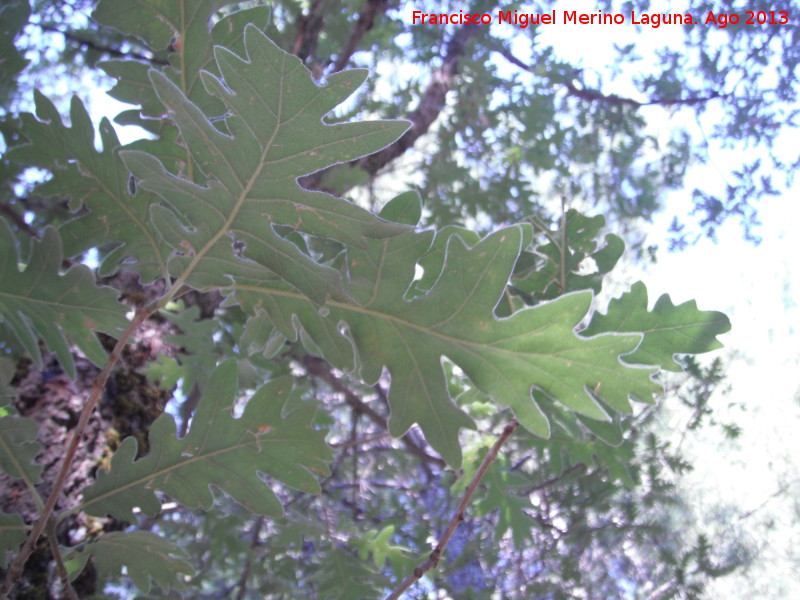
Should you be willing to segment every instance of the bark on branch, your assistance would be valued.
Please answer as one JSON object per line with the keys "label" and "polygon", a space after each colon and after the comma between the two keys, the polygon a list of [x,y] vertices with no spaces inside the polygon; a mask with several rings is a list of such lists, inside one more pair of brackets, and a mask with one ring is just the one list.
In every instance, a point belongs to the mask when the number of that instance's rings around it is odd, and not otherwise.
{"label": "bark on branch", "polygon": [[[464,56],[468,42],[480,32],[480,25],[468,24],[460,28],[447,44],[443,63],[432,72],[431,79],[416,108],[404,118],[412,122],[410,129],[393,144],[378,152],[350,163],[350,167],[358,166],[363,169],[370,175],[374,175],[382,168],[400,156],[413,146],[417,139],[426,133],[439,115],[445,104],[447,93],[451,90],[458,71],[460,59]],[[320,189],[323,177],[331,169],[326,169],[300,179],[302,186],[307,189]],[[341,193],[346,190],[328,190]],[[383,0],[372,0],[378,2]]]}
{"label": "bark on branch", "polygon": [[300,59],[304,61],[308,58],[313,56],[318,40],[319,35],[323,27],[324,21],[323,16],[325,0],[314,0],[307,15],[302,14],[298,16],[297,29],[297,33],[291,48],[291,53],[297,55]]}
{"label": "bark on branch", "polygon": [[344,44],[341,52],[334,63],[333,71],[336,72],[343,70],[358,47],[365,33],[373,27],[376,18],[384,12],[388,6],[389,0],[366,0],[364,7],[361,12],[357,21]]}
{"label": "bark on branch", "polygon": [[132,59],[150,63],[156,65],[164,66],[169,64],[168,61],[132,51],[124,51],[118,48],[102,44],[69,31],[65,31],[49,25],[41,25],[42,30],[48,32],[61,34],[67,40],[88,49],[94,50],[108,55],[125,59]]}
{"label": "bark on branch", "polygon": [[357,164],[372,176],[384,166],[401,155],[412,146],[417,139],[427,132],[444,107],[447,93],[452,89],[454,80],[458,72],[460,58],[464,56],[468,42],[480,31],[480,25],[469,24],[460,28],[447,45],[443,64],[433,71],[430,82],[417,107],[407,118],[411,121],[412,126],[398,141],[381,151],[358,160]]}

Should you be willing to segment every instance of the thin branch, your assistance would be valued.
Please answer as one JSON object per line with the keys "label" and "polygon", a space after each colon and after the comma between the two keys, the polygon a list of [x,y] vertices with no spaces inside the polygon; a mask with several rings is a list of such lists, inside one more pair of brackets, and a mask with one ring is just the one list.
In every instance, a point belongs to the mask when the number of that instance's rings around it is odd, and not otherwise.
{"label": "thin branch", "polygon": [[291,53],[297,55],[300,59],[304,61],[313,54],[317,44],[319,35],[324,25],[323,15],[325,2],[322,0],[314,0],[307,15],[298,14],[297,33],[291,48]]}
{"label": "thin branch", "polygon": [[[570,95],[589,101],[597,101],[614,104],[638,107],[654,105],[665,106],[702,104],[714,99],[725,97],[727,96],[715,91],[705,96],[682,98],[660,98],[643,102],[613,94],[607,95],[598,91],[578,88],[571,82],[566,82],[565,86]],[[516,57],[507,49],[496,50],[512,64],[528,72],[536,72],[535,68],[528,65]]]}
{"label": "thin branch", "polygon": [[526,489],[522,495],[525,496],[536,491],[541,490],[557,483],[573,473],[579,470],[586,473],[588,469],[584,463],[576,463],[558,475],[538,483]]}
{"label": "thin branch", "polygon": [[337,58],[333,67],[333,72],[338,72],[344,69],[351,57],[355,52],[365,33],[373,27],[375,18],[384,12],[387,6],[389,0],[366,0],[364,7],[361,12],[357,21],[344,44],[341,52]]}
{"label": "thin branch", "polygon": [[60,469],[53,484],[53,488],[44,507],[34,524],[20,552],[8,568],[5,580],[0,588],[0,599],[5,599],[21,575],[23,567],[33,551],[35,545],[45,528],[61,495],[85,429],[104,390],[109,376],[119,360],[129,339],[148,317],[150,313],[144,308],[138,310],[129,325],[121,335],[102,370],[93,383],[90,395],[83,407],[62,461]]}
{"label": "thin branch", "polygon": [[[334,375],[323,360],[307,355],[301,359],[309,374],[319,377],[325,381],[335,391],[343,395],[346,403],[355,410],[363,414],[384,430],[388,429],[386,418],[364,402],[338,378]],[[445,468],[446,464],[442,459],[429,455],[423,448],[418,445],[406,434],[400,439],[411,453],[427,463],[436,464]]]}
{"label": "thin branch", "polygon": [[462,26],[448,43],[442,65],[433,71],[430,83],[423,94],[417,107],[407,118],[411,121],[412,125],[400,139],[383,150],[356,161],[368,174],[373,175],[388,163],[397,158],[413,145],[416,140],[427,132],[439,115],[445,104],[447,93],[451,90],[458,71],[460,59],[464,56],[468,42],[481,31],[481,26],[472,24]]}
{"label": "thin branch", "polygon": [[[374,175],[382,168],[399,157],[412,147],[416,140],[427,132],[438,117],[445,104],[447,94],[452,88],[458,69],[460,59],[464,56],[467,44],[481,29],[479,25],[469,24],[460,28],[447,45],[442,65],[433,71],[430,82],[423,94],[415,110],[404,118],[411,121],[411,127],[397,141],[381,151],[349,163],[350,167],[359,166],[370,175]],[[301,184],[307,189],[320,189],[324,175],[335,166],[301,178]],[[341,192],[346,190],[335,190]]]}
{"label": "thin branch", "polygon": [[606,95],[594,90],[582,89],[577,88],[573,83],[569,82],[565,84],[569,94],[579,98],[590,101],[594,101],[638,107],[654,105],[664,106],[685,105],[693,105],[702,104],[717,98],[723,97],[723,95],[715,91],[706,96],[691,97],[683,98],[660,98],[644,102],[637,101],[632,99],[619,96],[614,94]]}
{"label": "thin branch", "polygon": [[481,481],[490,467],[495,461],[502,447],[519,426],[519,422],[515,420],[504,427],[503,432],[487,454],[472,479],[456,509],[443,535],[427,560],[416,568],[385,600],[396,600],[428,571],[436,568],[444,550],[458,527],[465,519],[465,512]]}
{"label": "thin branch", "polygon": [[739,520],[743,520],[752,516],[761,510],[774,499],[784,494],[792,485],[799,480],[795,480],[794,482],[786,483],[782,483],[778,488],[778,489],[771,494],[761,503],[757,506],[745,512],[739,516]]}
{"label": "thin branch", "polygon": [[39,233],[26,222],[23,217],[10,206],[5,203],[0,203],[0,211],[8,217],[19,229],[27,234],[30,238],[40,239]]}
{"label": "thin branch", "polygon": [[46,536],[51,550],[62,587],[62,591],[69,600],[79,600],[77,595],[69,580],[68,572],[61,553],[57,538],[56,529],[56,523],[51,514],[46,529]]}
{"label": "thin branch", "polygon": [[[240,578],[238,582],[239,590],[237,594],[237,600],[243,600],[247,593],[247,583],[252,567],[252,557],[249,553]],[[265,517],[261,514],[256,520],[252,530],[250,549],[254,549],[258,546],[259,538],[262,529],[265,522]]]}
{"label": "thin branch", "polygon": [[98,44],[96,41],[82,37],[69,31],[65,31],[49,25],[40,25],[43,31],[61,34],[67,40],[82,46],[86,48],[117,57],[142,61],[156,65],[165,66],[170,63],[166,60],[160,59],[135,52],[128,51],[128,52],[109,46]]}
{"label": "thin branch", "polygon": [[[353,447],[351,455],[352,469],[352,479],[354,483],[359,484],[352,488],[352,516],[354,520],[358,520],[358,509],[357,504],[360,487],[358,465],[359,467],[358,454],[357,449]],[[355,441],[358,436],[358,422],[360,414],[360,410],[356,408],[352,408],[351,413],[351,429],[350,440]]]}

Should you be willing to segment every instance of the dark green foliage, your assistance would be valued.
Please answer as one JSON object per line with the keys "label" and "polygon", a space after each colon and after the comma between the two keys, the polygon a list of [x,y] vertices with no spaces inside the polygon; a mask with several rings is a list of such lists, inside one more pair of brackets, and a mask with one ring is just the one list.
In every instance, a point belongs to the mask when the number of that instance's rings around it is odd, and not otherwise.
{"label": "dark green foliage", "polygon": [[[463,519],[438,567],[406,597],[539,598],[622,597],[630,588],[641,594],[697,595],[707,577],[722,576],[739,563],[719,560],[705,537],[683,542],[673,523],[682,517],[674,477],[691,465],[650,430],[657,369],[678,370],[674,356],[712,351],[729,325],[724,315],[661,298],[650,311],[643,283],[612,302],[606,314],[593,313],[593,297],[621,258],[625,243],[605,226],[652,215],[665,188],[677,187],[693,154],[679,131],[653,160],[640,107],[586,88],[584,76],[543,48],[538,65],[526,65],[510,53],[511,41],[473,29],[409,28],[398,10],[381,0],[233,5],[224,0],[123,3],[103,0],[85,28],[70,32],[70,20],[58,24],[81,66],[106,49],[102,70],[117,79],[111,94],[132,105],[114,120],[143,127],[152,137],[123,145],[111,120],[100,120],[98,144],[87,105],[73,97],[67,120],[45,94],[35,92],[35,111],[2,122],[8,146],[0,237],[0,398],[3,403],[0,463],[7,478],[20,480],[40,512],[57,482],[41,475],[39,449],[64,454],[38,437],[37,411],[55,410],[49,396],[33,409],[15,399],[25,382],[14,366],[27,352],[40,367],[48,349],[90,402],[103,402],[103,411],[67,415],[70,429],[82,418],[120,417],[124,400],[114,387],[82,382],[74,356],[82,352],[101,367],[118,338],[130,343],[142,385],[177,390],[168,411],[68,474],[82,501],[56,506],[35,556],[64,566],[64,578],[101,578],[93,593],[102,598],[107,580],[154,597],[373,598],[389,594],[423,562],[451,523]],[[696,411],[698,427],[719,374],[688,362],[694,387],[681,398]],[[17,550],[31,524],[1,512],[2,552]],[[641,84],[658,100],[681,99],[673,70]],[[12,194],[13,180],[27,167],[45,169],[51,176],[22,196]],[[521,422],[479,483],[473,479],[501,430]],[[429,69],[383,90],[378,83],[391,67]],[[20,58],[11,47],[1,76],[14,78]],[[568,206],[584,201],[608,212],[591,218]],[[475,496],[461,515],[457,503],[475,482]],[[79,262],[97,254],[99,278]],[[42,374],[59,394],[61,372]],[[501,60],[521,70],[511,78],[501,74]],[[19,29],[24,18],[20,4],[8,29]],[[547,210],[558,195],[567,199],[555,215]],[[550,190],[532,183],[550,173]],[[39,8],[42,16],[55,20],[56,8]],[[119,347],[106,365],[119,368]],[[474,11],[497,10],[479,2]]]}

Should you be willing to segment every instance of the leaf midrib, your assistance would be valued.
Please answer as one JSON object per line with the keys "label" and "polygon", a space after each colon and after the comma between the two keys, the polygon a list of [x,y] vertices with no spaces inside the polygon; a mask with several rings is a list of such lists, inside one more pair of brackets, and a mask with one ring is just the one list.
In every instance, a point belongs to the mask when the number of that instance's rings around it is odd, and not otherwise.
{"label": "leaf midrib", "polygon": [[[169,293],[165,294],[163,302],[164,306],[185,283],[205,256],[217,243],[223,236],[229,232],[248,196],[267,163],[266,158],[272,148],[274,142],[283,125],[281,120],[283,111],[284,87],[283,76],[279,80],[278,107],[277,105],[276,125],[269,139],[264,145],[257,167],[247,181],[235,202],[233,208],[222,226],[194,256],[184,271],[176,280]],[[285,64],[285,56],[281,67],[282,71]]]}

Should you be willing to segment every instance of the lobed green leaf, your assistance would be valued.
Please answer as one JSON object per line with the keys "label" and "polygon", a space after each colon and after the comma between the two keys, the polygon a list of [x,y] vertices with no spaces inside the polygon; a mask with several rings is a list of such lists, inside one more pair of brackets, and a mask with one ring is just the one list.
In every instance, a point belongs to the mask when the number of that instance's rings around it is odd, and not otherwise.
{"label": "lobed green leaf", "polygon": [[128,309],[117,300],[117,292],[109,287],[98,287],[91,271],[83,265],[72,266],[63,276],[59,275],[62,262],[61,240],[56,230],[50,227],[46,228],[40,241],[34,241],[27,266],[21,272],[16,265],[20,262],[14,235],[5,220],[0,219],[0,255],[8,258],[0,264],[0,318],[10,327],[19,342],[31,356],[38,367],[43,367],[38,335],[55,354],[62,366],[71,378],[75,378],[75,366],[69,341],[73,341],[89,359],[101,366],[108,356],[93,331],[101,331],[110,335],[118,335],[127,325],[126,313]]}
{"label": "lobed green leaf", "polygon": [[283,514],[280,503],[259,474],[263,473],[297,489],[312,493],[319,492],[319,485],[310,472],[327,474],[326,461],[331,460],[331,453],[324,441],[325,432],[312,429],[309,425],[315,409],[307,406],[282,416],[282,411],[292,385],[292,377],[284,376],[260,388],[248,402],[240,419],[232,418],[232,411],[237,389],[237,367],[233,359],[218,366],[209,377],[187,436],[177,439],[174,419],[165,413],[153,423],[150,432],[150,453],[134,462],[137,446],[135,438],[126,438],[112,457],[110,470],[99,470],[96,482],[85,489],[83,509],[94,515],[111,514],[121,519],[134,521],[133,508],[140,507],[145,514],[156,515],[161,508],[155,491],[165,492],[187,507],[209,510],[214,502],[209,486],[215,486],[255,513],[274,516]]}
{"label": "lobed green leaf", "polygon": [[145,594],[149,593],[153,581],[166,593],[171,588],[180,589],[186,587],[182,577],[193,574],[193,569],[187,561],[188,555],[175,544],[165,538],[148,531],[113,531],[102,535],[97,539],[65,553],[65,562],[72,580],[80,574],[90,559],[99,577],[108,582],[125,574],[130,577],[135,586]]}
{"label": "lobed green leaf", "polygon": [[42,466],[36,463],[35,459],[41,448],[41,444],[37,441],[38,433],[38,424],[34,420],[14,415],[10,415],[0,418],[0,468],[12,478],[17,479],[24,479],[29,486],[33,486],[41,481]]}
{"label": "lobed green leaf", "polygon": [[28,529],[21,515],[17,514],[10,514],[0,511],[0,567],[6,568],[7,562],[7,554],[10,552],[16,552],[27,537],[28,533]]}
{"label": "lobed green leaf", "polygon": [[145,284],[165,274],[169,250],[150,221],[149,208],[159,199],[145,190],[138,190],[116,152],[120,144],[111,122],[104,118],[100,124],[101,151],[95,149],[94,126],[83,103],[76,97],[72,97],[70,113],[71,126],[67,127],[51,101],[36,90],[35,94],[36,116],[26,113],[21,115],[22,133],[29,143],[12,148],[8,155],[11,160],[50,170],[54,176],[48,182],[37,187],[37,194],[46,197],[69,198],[71,211],[89,210],[63,225],[59,230],[68,257],[76,256],[92,248],[102,248],[105,252],[100,268],[100,275],[110,275],[124,262],[126,268],[139,272]]}
{"label": "lobed green leaf", "polygon": [[171,273],[182,283],[202,288],[230,285],[230,277],[246,272],[253,260],[320,303],[328,297],[343,299],[341,273],[316,261],[276,230],[281,225],[311,236],[334,239],[348,245],[362,246],[366,238],[381,238],[405,231],[407,227],[382,220],[356,205],[326,193],[303,190],[296,181],[297,177],[377,151],[392,142],[407,128],[407,123],[386,121],[328,124],[322,120],[333,108],[351,95],[367,75],[362,69],[333,74],[324,86],[317,86],[299,59],[282,51],[254,27],[248,26],[245,32],[246,59],[220,47],[214,51],[222,79],[205,72],[203,79],[209,91],[225,103],[227,111],[222,131],[166,76],[152,69],[149,75],[157,94],[178,127],[195,164],[208,179],[205,186],[167,172],[158,159],[140,151],[121,151],[122,160],[137,179],[137,185],[160,196],[176,213],[157,206],[152,209],[154,223],[175,254],[169,265]]}
{"label": "lobed green leaf", "polygon": [[517,311],[508,317],[498,318],[493,309],[499,302],[527,236],[524,227],[510,227],[492,234],[470,248],[455,234],[448,239],[441,272],[428,292],[406,301],[405,296],[415,277],[415,266],[432,245],[432,232],[413,233],[369,242],[366,250],[351,249],[348,253],[348,292],[358,303],[329,302],[325,312],[287,288],[268,281],[237,282],[235,289],[242,306],[251,313],[263,308],[286,339],[297,340],[303,331],[334,366],[353,371],[370,385],[378,381],[386,367],[391,377],[389,430],[392,435],[401,436],[414,422],[419,424],[431,444],[451,465],[462,462],[458,434],[461,427],[472,427],[472,422],[450,399],[441,363],[445,356],[459,366],[477,388],[502,406],[510,406],[524,427],[545,438],[551,432],[545,411],[554,402],[593,419],[609,420],[605,405],[622,412],[631,412],[629,395],[646,402],[661,388],[650,379],[655,369],[631,368],[619,362],[620,355],[632,352],[641,341],[641,334],[577,336],[574,331],[591,308],[592,292],[571,293],[551,302]]}
{"label": "lobed green leaf", "polygon": [[630,291],[611,301],[606,314],[596,313],[587,329],[581,333],[594,335],[599,333],[633,331],[642,332],[644,337],[636,351],[622,357],[625,362],[631,364],[654,364],[671,371],[681,371],[682,365],[674,359],[674,354],[700,354],[720,348],[722,344],[717,340],[717,336],[731,330],[730,322],[725,314],[715,311],[699,311],[694,300],[675,306],[668,295],[661,295],[650,312],[647,308],[648,304],[647,291],[643,282],[636,282]]}

